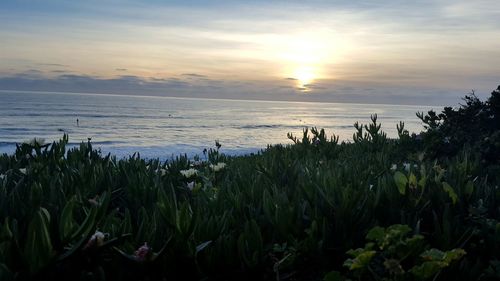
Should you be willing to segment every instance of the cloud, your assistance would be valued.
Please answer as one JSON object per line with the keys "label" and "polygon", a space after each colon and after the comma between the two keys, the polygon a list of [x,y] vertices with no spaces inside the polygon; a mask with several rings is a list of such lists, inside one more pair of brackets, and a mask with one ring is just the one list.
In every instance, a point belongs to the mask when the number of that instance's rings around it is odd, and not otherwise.
{"label": "cloud", "polygon": [[44,75],[43,77],[44,72],[40,70],[36,69],[29,69],[22,72],[16,73],[12,76],[16,77],[30,79],[43,79]]}
{"label": "cloud", "polygon": [[[167,82],[147,78],[168,67],[171,73],[181,73],[181,78],[197,85],[221,87],[226,79],[261,80],[293,76],[290,63],[282,59],[288,47],[295,47],[294,40],[305,34],[312,35],[312,42],[321,45],[328,37],[335,41],[329,55],[340,54],[337,59],[322,60],[325,77],[343,77],[341,79],[392,85],[443,87],[451,90],[477,86],[485,80],[490,88],[491,80],[484,78],[500,72],[499,17],[500,6],[493,1],[483,0],[472,1],[390,0],[380,2],[366,1],[330,1],[322,0],[300,1],[232,1],[224,0],[211,3],[204,1],[143,1],[131,0],[119,5],[106,1],[91,0],[84,1],[18,4],[3,8],[6,13],[0,20],[2,42],[2,57],[10,57],[9,62],[2,61],[2,67],[13,67],[18,71],[39,61],[47,73],[56,67],[60,69],[68,66],[52,62],[71,62],[71,69],[79,73],[85,72],[108,77],[123,72],[141,75],[146,82]],[[127,66],[130,70],[123,68],[109,69],[109,66]],[[292,77],[287,77],[288,81],[297,81]],[[240,88],[251,86],[235,85]]]}
{"label": "cloud", "polygon": [[[354,89],[354,88],[350,86],[345,86],[347,87],[343,87],[338,90],[345,91],[353,91]],[[372,91],[375,89],[370,89],[368,90]]]}
{"label": "cloud", "polygon": [[12,76],[0,78],[0,89],[15,90],[55,91],[68,92],[83,92],[98,93],[121,94],[132,94],[151,93],[156,94],[163,93],[167,90],[180,90],[190,86],[187,82],[174,79],[157,79],[151,80],[131,75],[127,75],[114,78],[103,78],[86,75],[68,74],[60,75],[54,78],[50,78],[34,76],[30,76],[23,73],[20,73]]}
{"label": "cloud", "polygon": [[[226,80],[204,79],[180,79],[176,77],[155,77],[147,78],[131,75],[127,75],[111,78],[66,73],[52,78],[45,77],[38,75],[29,75],[24,72],[5,77],[0,77],[0,90],[14,90],[72,92],[106,94],[139,95],[209,98],[294,101],[321,102],[344,102],[367,103],[448,105],[457,104],[464,95],[469,92],[469,88],[459,91],[433,87],[414,87],[374,84],[362,81],[322,80],[300,87],[295,87],[286,79],[258,81],[250,80]],[[486,97],[496,85],[491,84],[486,92],[477,91],[479,97]]]}
{"label": "cloud", "polygon": [[181,74],[181,76],[185,76],[199,78],[205,78],[208,76],[204,75],[203,75],[195,73],[185,73]]}
{"label": "cloud", "polygon": [[286,77],[288,78],[285,78],[285,80],[296,81],[299,79],[291,77]]}
{"label": "cloud", "polygon": [[69,66],[64,64],[50,63],[38,63],[38,65],[43,66],[48,66],[63,67],[69,67]]}
{"label": "cloud", "polygon": [[304,88],[311,89],[322,90],[327,89],[327,88],[321,85],[317,84],[306,84],[302,86],[306,87]]}
{"label": "cloud", "polygon": [[23,73],[39,74],[43,73],[43,71],[36,69],[29,69],[24,72]]}

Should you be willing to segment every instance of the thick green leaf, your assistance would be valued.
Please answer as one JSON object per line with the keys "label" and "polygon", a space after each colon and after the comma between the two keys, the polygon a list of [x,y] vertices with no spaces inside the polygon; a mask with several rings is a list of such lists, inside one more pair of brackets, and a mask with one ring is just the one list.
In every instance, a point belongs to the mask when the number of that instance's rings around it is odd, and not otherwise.
{"label": "thick green leaf", "polygon": [[411,188],[416,188],[417,186],[417,179],[415,175],[411,172],[408,178],[408,183]]}
{"label": "thick green leaf", "polygon": [[344,266],[349,268],[349,270],[363,269],[363,268],[367,267],[371,260],[377,252],[372,250],[368,250],[368,251],[363,250],[363,251],[356,255],[357,256],[353,259],[348,259],[344,262]]}
{"label": "thick green leaf", "polygon": [[256,267],[261,261],[263,253],[263,241],[260,228],[254,219],[245,223],[245,224],[243,233],[240,234],[237,245],[239,255],[242,260],[247,267],[252,268]]}
{"label": "thick green leaf", "polygon": [[78,250],[82,248],[84,244],[89,238],[93,229],[95,230],[96,218],[98,211],[97,207],[92,207],[89,213],[76,232],[72,236],[71,240],[76,239],[80,239],[72,245],[68,250],[58,257],[58,261],[66,259],[72,256]]}
{"label": "thick green leaf", "polygon": [[447,192],[452,201],[453,205],[454,203],[455,205],[458,200],[458,197],[456,193],[452,187],[446,182],[444,182],[442,183],[443,187],[443,190]]}
{"label": "thick green leaf", "polygon": [[447,251],[443,259],[446,263],[450,264],[452,262],[460,259],[466,254],[465,250],[461,249],[452,249],[454,250]]}
{"label": "thick green leaf", "polygon": [[385,229],[381,227],[377,226],[375,227],[373,227],[368,233],[366,237],[367,240],[376,241],[381,241],[384,239],[385,235]]}
{"label": "thick green leaf", "polygon": [[421,176],[420,180],[418,182],[418,186],[421,186],[419,187],[424,188],[426,183],[426,178],[427,180],[426,176]]}
{"label": "thick green leaf", "polygon": [[434,276],[443,268],[447,266],[444,262],[436,261],[427,261],[419,265],[415,266],[409,270],[411,273],[421,280],[425,280],[430,278]]}
{"label": "thick green leaf", "polygon": [[408,181],[407,177],[402,173],[398,171],[394,173],[394,180],[398,189],[399,193],[403,195],[406,193],[406,188]]}
{"label": "thick green leaf", "polygon": [[432,277],[436,274],[442,269],[449,266],[453,261],[456,261],[463,257],[466,253],[463,249],[455,249],[445,252],[434,248],[426,251],[421,254],[421,257],[425,260],[422,264],[418,266],[414,266],[410,271],[416,276],[420,278],[425,279]]}
{"label": "thick green leaf", "polygon": [[68,201],[63,209],[60,219],[59,226],[60,237],[61,241],[65,241],[69,240],[69,239],[76,229],[77,227],[75,222],[73,218],[73,211],[76,205],[76,198],[74,197]]}
{"label": "thick green leaf", "polygon": [[468,181],[465,187],[465,194],[470,195],[473,193],[474,189],[474,185],[472,181]]}
{"label": "thick green leaf", "polygon": [[422,253],[421,256],[424,260],[431,261],[438,261],[443,260],[445,256],[445,252],[442,251],[434,248],[432,249],[430,249]]}
{"label": "thick green leaf", "polygon": [[28,233],[24,250],[24,257],[29,263],[30,272],[33,274],[37,272],[51,262],[54,255],[53,248],[48,228],[49,228],[50,218],[46,209],[40,208],[34,215],[34,216],[28,227]]}

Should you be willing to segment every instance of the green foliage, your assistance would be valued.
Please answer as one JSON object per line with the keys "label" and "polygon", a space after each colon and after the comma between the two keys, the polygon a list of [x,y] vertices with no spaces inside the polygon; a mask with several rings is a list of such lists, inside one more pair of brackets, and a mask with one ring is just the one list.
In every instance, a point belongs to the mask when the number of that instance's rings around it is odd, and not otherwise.
{"label": "green foliage", "polygon": [[[163,280],[167,279],[208,280],[347,280],[351,278],[366,280],[468,280],[482,278],[494,280],[500,276],[500,229],[498,164],[495,159],[485,158],[485,154],[494,151],[498,124],[485,119],[498,117],[498,89],[486,103],[470,100],[465,109],[446,111],[443,116],[431,115],[423,117],[428,127],[421,140],[404,129],[404,124],[397,125],[399,139],[388,139],[374,115],[369,125],[356,124],[352,142],[339,142],[338,136],[327,137],[324,130],[306,129],[300,138],[288,134],[294,144],[271,146],[258,154],[239,157],[228,157],[220,153],[220,142],[206,153],[203,161],[180,156],[167,162],[141,159],[137,154],[123,160],[99,153],[89,141],[67,151],[68,136],[47,146],[36,143],[19,145],[14,155],[0,155],[0,280]],[[479,112],[481,108],[490,113],[482,118],[485,128],[474,128],[464,147],[459,135],[466,132],[471,123],[454,132],[452,124],[468,122],[465,117]],[[433,144],[446,134],[450,134],[450,143],[457,144],[453,153],[445,153]]]}
{"label": "green foliage", "polygon": [[406,225],[393,225],[387,228],[375,227],[368,232],[366,239],[373,242],[367,243],[364,248],[359,248],[355,250],[350,250],[346,253],[353,257],[344,261],[344,266],[348,268],[353,277],[359,278],[365,280],[427,280],[437,276],[442,270],[448,267],[454,262],[462,258],[467,253],[462,249],[454,249],[444,252],[434,248],[427,250],[423,250],[426,248],[423,236],[417,234],[409,236],[411,229]]}
{"label": "green foliage", "polygon": [[250,221],[246,222],[243,231],[240,235],[238,239],[238,250],[240,258],[242,259],[245,265],[250,268],[254,268],[258,266],[262,260],[263,252],[263,243],[261,234],[260,229],[258,225],[254,219]]}
{"label": "green foliage", "polygon": [[48,264],[51,260],[54,254],[49,232],[48,228],[50,223],[50,216],[47,210],[41,207],[40,210],[36,211],[32,220],[28,226],[26,244],[24,248],[24,255],[29,265],[29,271],[33,274]]}
{"label": "green foliage", "polygon": [[431,249],[422,253],[420,256],[424,261],[421,265],[416,266],[411,269],[410,272],[415,275],[418,279],[423,280],[428,279],[436,275],[443,269],[449,266],[453,262],[458,260],[463,257],[467,253],[462,249],[455,249],[445,252],[435,249]]}
{"label": "green foliage", "polygon": [[490,98],[484,102],[475,96],[474,91],[463,99],[465,103],[458,108],[445,107],[443,111],[438,114],[434,111],[430,111],[425,115],[423,113],[417,113],[417,117],[422,120],[427,130],[422,135],[425,150],[430,158],[443,157],[447,157],[455,155],[466,145],[471,147],[480,153],[482,159],[487,165],[492,164],[499,164],[500,146],[500,85],[496,90],[492,92]]}

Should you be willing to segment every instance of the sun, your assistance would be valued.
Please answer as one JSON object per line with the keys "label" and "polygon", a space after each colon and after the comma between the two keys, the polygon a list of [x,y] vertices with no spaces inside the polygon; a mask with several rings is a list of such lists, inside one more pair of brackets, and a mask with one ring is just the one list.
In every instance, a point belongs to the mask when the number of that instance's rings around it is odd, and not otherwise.
{"label": "sun", "polygon": [[294,70],[293,78],[297,79],[297,87],[302,90],[307,90],[309,85],[314,81],[315,77],[315,72],[313,67],[302,66],[298,67]]}
{"label": "sun", "polygon": [[312,90],[312,85],[316,79],[317,81],[322,73],[321,73],[325,66],[325,62],[329,61],[332,51],[331,42],[327,41],[325,36],[320,36],[320,34],[310,33],[306,33],[302,34],[296,34],[288,39],[286,46],[283,47],[281,57],[286,77],[292,77],[296,82],[296,88],[303,92],[308,92]]}
{"label": "sun", "polygon": [[294,82],[294,87],[302,92],[312,92],[314,88],[314,84],[324,80],[331,79],[334,75],[331,65],[341,64],[350,44],[332,28],[310,26],[288,33],[262,38],[264,54],[264,56],[275,62],[276,68],[279,74],[276,76],[286,78],[290,83]]}

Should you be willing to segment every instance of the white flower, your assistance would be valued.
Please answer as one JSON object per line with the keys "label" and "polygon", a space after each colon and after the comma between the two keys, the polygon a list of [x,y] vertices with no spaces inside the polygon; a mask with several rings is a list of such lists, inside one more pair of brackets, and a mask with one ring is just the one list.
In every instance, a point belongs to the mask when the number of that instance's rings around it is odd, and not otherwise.
{"label": "white flower", "polygon": [[160,168],[156,170],[156,173],[158,173],[162,176],[166,175],[167,171],[166,169]]}
{"label": "white flower", "polygon": [[6,175],[4,174],[0,174],[0,180],[4,180],[2,179],[6,178]]}
{"label": "white flower", "polygon": [[191,168],[192,169],[185,170],[181,170],[180,172],[184,177],[189,178],[197,175],[198,173],[199,172],[195,169]]}
{"label": "white flower", "polygon": [[203,161],[201,160],[195,160],[197,161],[193,161],[191,164],[192,167],[198,167],[203,165]]}
{"label": "white flower", "polygon": [[214,172],[217,172],[225,168],[226,166],[226,164],[222,162],[216,164],[215,165],[211,164],[210,167]]}
{"label": "white flower", "polygon": [[99,196],[96,196],[90,199],[88,199],[88,201],[91,205],[95,206],[99,206],[98,197]]}
{"label": "white flower", "polygon": [[103,245],[104,244],[104,240],[106,236],[105,234],[97,230],[91,237],[88,241],[84,248],[95,247],[99,247]]}
{"label": "white flower", "polygon": [[192,191],[195,185],[195,182],[193,181],[188,183],[187,184],[187,188]]}
{"label": "white flower", "polygon": [[409,163],[403,163],[404,169],[407,171],[409,171],[411,166],[411,164]]}
{"label": "white flower", "polygon": [[41,138],[36,138],[36,137],[30,140],[24,141],[25,144],[28,144],[32,146],[35,146],[36,144],[40,145],[40,146],[45,144],[45,139]]}
{"label": "white flower", "polygon": [[397,165],[396,164],[392,164],[391,168],[389,169],[392,171],[396,171],[397,169]]}
{"label": "white flower", "polygon": [[369,185],[369,190],[371,191],[373,189],[374,185],[372,184]]}
{"label": "white flower", "polygon": [[19,170],[21,173],[26,175],[27,171],[26,168],[20,168]]}

